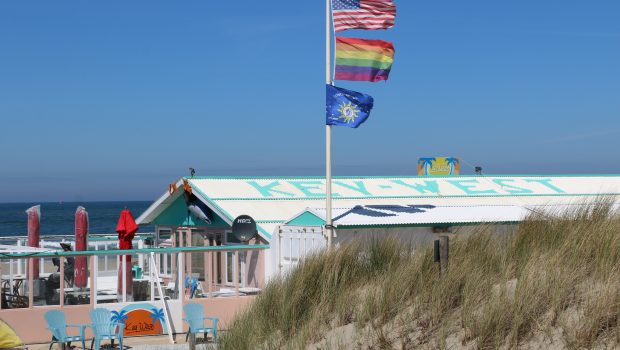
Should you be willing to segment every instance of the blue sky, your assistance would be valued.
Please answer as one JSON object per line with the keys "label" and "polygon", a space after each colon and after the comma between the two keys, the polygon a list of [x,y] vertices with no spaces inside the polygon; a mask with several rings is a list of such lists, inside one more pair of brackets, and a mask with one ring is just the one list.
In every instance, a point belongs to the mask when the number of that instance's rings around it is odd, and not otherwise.
{"label": "blue sky", "polygon": [[[0,202],[26,201],[154,199],[193,165],[199,175],[317,175],[324,174],[324,4],[320,1],[161,1],[147,0],[68,1],[0,1]],[[386,31],[347,31],[343,35],[394,41],[396,49],[395,63],[388,83],[337,82],[340,86],[374,95],[375,107],[370,118],[360,129],[334,128],[334,175],[413,175],[418,156],[461,156],[465,173],[471,172],[470,166],[481,165],[486,173],[620,173],[620,20],[620,3],[616,0],[585,1],[581,0],[457,1],[399,0],[396,28]]]}

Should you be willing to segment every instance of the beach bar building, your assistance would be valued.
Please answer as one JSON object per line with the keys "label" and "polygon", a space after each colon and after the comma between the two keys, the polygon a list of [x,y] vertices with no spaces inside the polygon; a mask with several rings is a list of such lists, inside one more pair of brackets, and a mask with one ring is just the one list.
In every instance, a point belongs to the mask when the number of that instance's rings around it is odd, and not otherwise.
{"label": "beach bar building", "polygon": [[[12,326],[26,342],[44,342],[50,339],[43,317],[46,310],[63,309],[69,323],[89,323],[89,310],[102,306],[115,311],[117,316],[126,320],[125,336],[185,333],[182,306],[189,302],[203,303],[208,316],[219,317],[221,329],[260,293],[269,279],[291,268],[307,255],[325,248],[325,179],[320,177],[186,177],[171,185],[136,221],[156,226],[154,234],[135,238],[143,241],[133,250],[108,249],[79,252],[61,252],[40,248],[30,250],[0,252],[0,269],[3,297],[0,307],[0,317]],[[440,235],[465,235],[473,225],[486,224],[500,233],[512,230],[525,218],[534,213],[563,210],[599,200],[604,196],[620,196],[620,175],[575,175],[553,176],[528,175],[502,176],[480,175],[452,177],[337,177],[333,179],[335,246],[354,239],[377,239],[394,236],[412,245],[414,249],[428,245]],[[62,266],[72,257],[87,256],[89,276],[86,288],[75,288],[66,280]],[[250,215],[257,222],[257,234],[247,242],[240,242],[232,232],[232,223],[240,215]],[[61,274],[58,289],[40,281],[51,278],[43,267],[39,276],[32,276],[33,264],[51,258],[59,258]],[[119,256],[131,254],[135,266],[131,293],[127,293],[127,285],[118,286],[119,261]],[[189,210],[187,192],[191,192],[191,202],[201,211]]]}
{"label": "beach bar building", "polygon": [[[334,243],[339,244],[355,238],[377,238],[395,235],[417,247],[432,243],[440,234],[464,234],[474,225],[491,223],[498,232],[514,229],[515,225],[533,213],[562,210],[598,200],[603,196],[616,196],[620,194],[620,175],[497,175],[441,177],[420,176],[400,177],[335,177],[333,181],[333,215],[335,231]],[[261,252],[260,260],[264,262],[264,271],[260,271],[261,277],[245,276],[246,280],[258,279],[262,282],[294,265],[305,255],[325,247],[325,179],[321,177],[186,177],[198,199],[208,207],[208,214],[216,227],[206,228],[202,225],[192,227],[192,241],[201,244],[205,232],[222,238],[219,244],[238,244],[230,236],[230,226],[238,215],[250,215],[256,220],[258,228],[256,243],[268,244],[270,248]],[[184,223],[178,221],[187,218],[187,212],[181,199],[182,185],[181,179],[174,187],[180,189],[163,194],[137,221],[141,223],[155,224],[159,232],[173,232]]]}

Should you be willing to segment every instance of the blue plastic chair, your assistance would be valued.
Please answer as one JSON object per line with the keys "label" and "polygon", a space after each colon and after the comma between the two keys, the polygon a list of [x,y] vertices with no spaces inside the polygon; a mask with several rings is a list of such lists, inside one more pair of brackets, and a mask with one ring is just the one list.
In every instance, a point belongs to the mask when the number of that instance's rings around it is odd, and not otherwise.
{"label": "blue plastic chair", "polygon": [[[70,343],[74,341],[81,341],[83,349],[86,349],[85,344],[85,329],[88,325],[68,324],[67,325],[64,313],[58,310],[53,310],[45,313],[44,317],[52,334],[52,340],[50,344],[50,350],[55,342],[61,344],[64,350],[66,343],[70,348]],[[67,334],[67,327],[79,328],[79,335],[71,336]]]}
{"label": "blue plastic chair", "polygon": [[191,285],[190,294],[190,298],[194,298],[198,287],[198,282],[197,278],[191,278],[187,276],[185,278],[185,288],[190,288]]}
{"label": "blue plastic chair", "polygon": [[114,339],[118,337],[120,349],[123,350],[123,333],[124,323],[122,320],[116,321],[112,321],[112,313],[110,310],[103,308],[97,308],[90,311],[91,323],[91,327],[93,330],[94,336],[91,345],[91,350],[99,350],[101,347],[101,340],[110,340],[113,347],[114,345]]}
{"label": "blue plastic chair", "polygon": [[[186,342],[190,334],[194,335],[198,333],[203,333],[206,341],[207,333],[212,333],[214,342],[218,341],[217,340],[217,328],[219,319],[214,317],[204,317],[204,306],[201,304],[193,303],[189,303],[184,306],[186,317],[182,319],[187,322],[189,326],[189,330],[186,336]],[[210,320],[213,325],[210,327],[205,327],[204,320]]]}

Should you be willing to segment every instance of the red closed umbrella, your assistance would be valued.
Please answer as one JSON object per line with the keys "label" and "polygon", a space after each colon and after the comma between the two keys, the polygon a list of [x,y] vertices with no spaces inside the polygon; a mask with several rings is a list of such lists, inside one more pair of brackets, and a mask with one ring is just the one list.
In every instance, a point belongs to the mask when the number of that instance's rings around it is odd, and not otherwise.
{"label": "red closed umbrella", "polygon": [[[119,249],[125,250],[126,249],[132,249],[132,241],[138,229],[138,227],[132,214],[128,209],[124,209],[121,213],[117,224],[116,231],[118,233],[119,243]],[[125,275],[126,291],[128,295],[132,295],[132,276],[131,255],[125,255],[126,266],[125,267]],[[119,296],[122,296],[123,291],[122,278],[122,256],[119,256],[119,269],[117,290]]]}
{"label": "red closed umbrella", "polygon": [[[27,227],[28,227],[27,244],[30,247],[40,247],[40,215],[41,217],[40,205],[36,205],[26,210],[27,216],[28,216]],[[33,266],[33,275],[35,279],[39,277],[39,259],[31,259]]]}
{"label": "red closed umbrella", "polygon": [[[84,251],[88,250],[88,231],[89,221],[88,214],[85,208],[79,205],[75,214],[75,251]],[[87,285],[88,276],[87,265],[87,257],[81,256],[75,258],[74,286],[78,288],[85,288]]]}

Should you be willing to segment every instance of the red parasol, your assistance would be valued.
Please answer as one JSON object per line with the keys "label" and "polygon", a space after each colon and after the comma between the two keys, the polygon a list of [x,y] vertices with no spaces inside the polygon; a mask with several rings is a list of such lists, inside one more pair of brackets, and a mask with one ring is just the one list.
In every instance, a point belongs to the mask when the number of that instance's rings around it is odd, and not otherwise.
{"label": "red parasol", "polygon": [[[88,214],[85,208],[79,205],[75,214],[75,251],[83,251],[88,250],[88,233],[89,221]],[[86,288],[88,279],[87,262],[87,256],[75,257],[74,285],[78,288]]]}
{"label": "red parasol", "polygon": [[[138,229],[138,227],[132,214],[128,209],[124,209],[121,213],[117,224],[116,231],[118,233],[119,243],[119,249],[132,249],[132,241]],[[132,276],[131,255],[125,255],[126,265],[125,275],[126,277],[126,291],[128,295],[132,295]],[[119,296],[122,296],[123,289],[122,282],[122,256],[119,256],[119,269],[117,290]]]}
{"label": "red parasol", "polygon": [[[26,210],[28,218],[28,234],[27,238],[29,247],[40,247],[40,205],[36,205]],[[39,259],[32,259],[31,262],[33,265],[33,275],[35,279],[39,277]]]}

